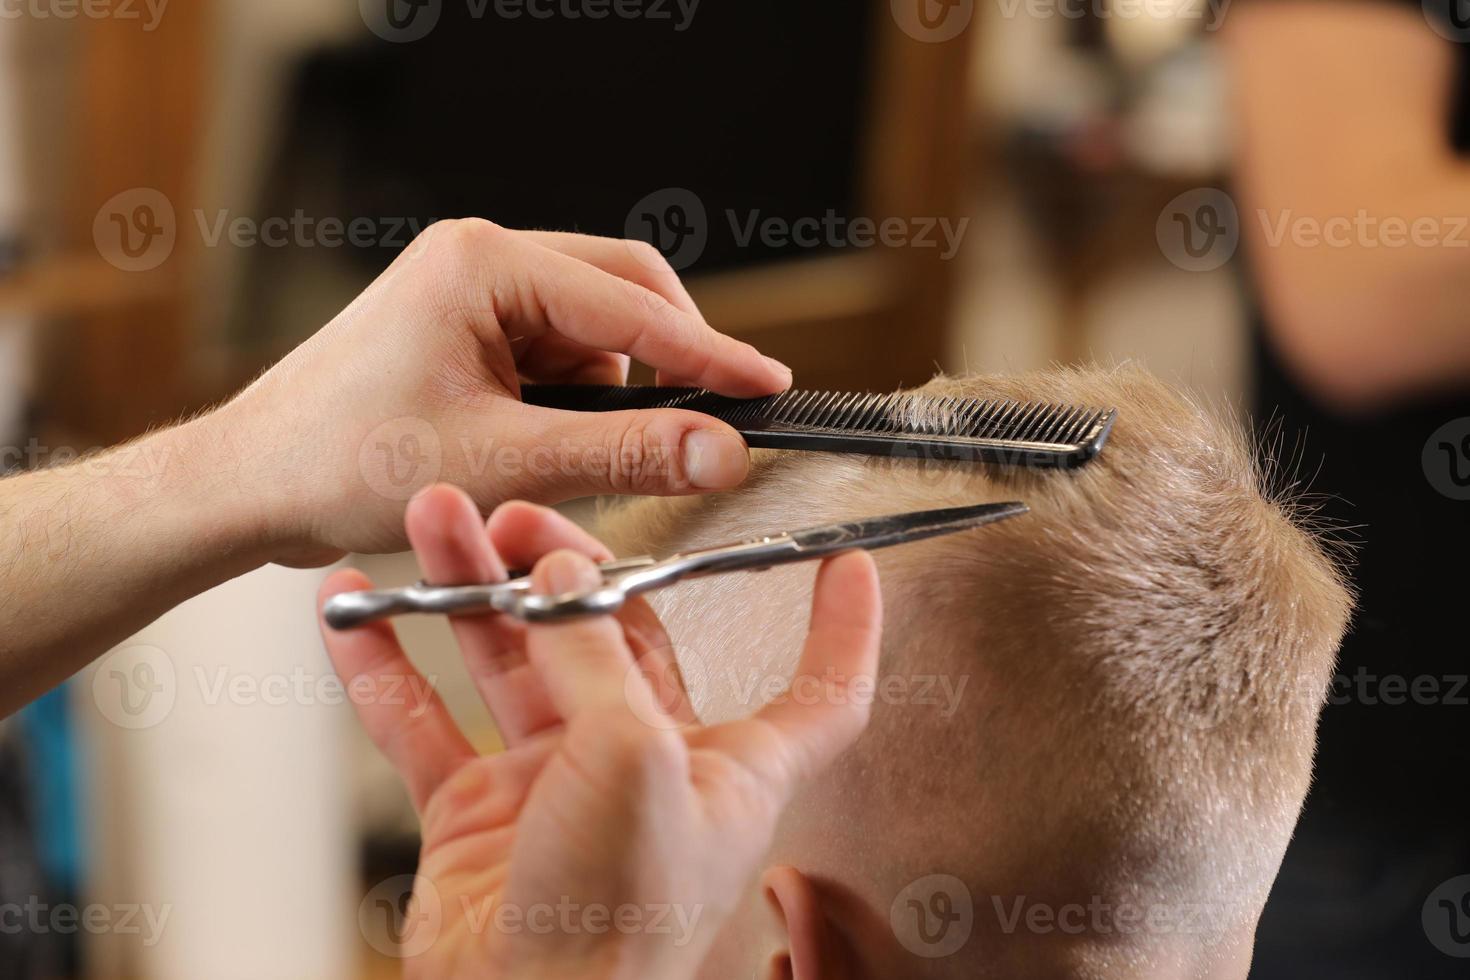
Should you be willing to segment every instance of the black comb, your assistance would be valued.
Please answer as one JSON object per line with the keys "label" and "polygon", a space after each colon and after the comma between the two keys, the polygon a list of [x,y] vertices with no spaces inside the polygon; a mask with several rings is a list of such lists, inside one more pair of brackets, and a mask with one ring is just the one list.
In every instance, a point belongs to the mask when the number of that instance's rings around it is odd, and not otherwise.
{"label": "black comb", "polygon": [[522,392],[525,403],[551,408],[595,412],[674,407],[718,417],[741,433],[751,447],[985,462],[1033,467],[1076,467],[1090,461],[1103,447],[1117,410],[994,399],[984,400],[902,393],[888,395],[792,390],[776,395],[750,399],[728,398],[698,388],[578,385],[525,385]]}

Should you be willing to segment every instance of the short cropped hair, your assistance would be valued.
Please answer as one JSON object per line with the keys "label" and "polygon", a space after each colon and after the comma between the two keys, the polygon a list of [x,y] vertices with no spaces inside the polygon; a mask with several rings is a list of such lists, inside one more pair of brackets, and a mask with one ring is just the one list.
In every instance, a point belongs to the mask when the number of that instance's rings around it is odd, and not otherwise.
{"label": "short cropped hair", "polygon": [[[1057,369],[1012,376],[938,377],[920,390],[935,395],[1117,407],[1119,414],[1105,451],[1089,464],[1071,471],[793,452],[760,453],[743,488],[713,498],[640,501],[607,514],[601,530],[619,552],[665,552],[838,519],[1014,498],[1029,504],[1030,514],[979,530],[886,550],[878,555],[885,602],[882,674],[936,673],[969,681],[952,713],[876,702],[870,728],[810,805],[827,813],[835,837],[848,836],[868,879],[892,890],[926,869],[951,871],[987,895],[1111,896],[1116,902],[1203,902],[1220,930],[1254,926],[1308,789],[1317,718],[1352,602],[1334,558],[1282,497],[1270,491],[1242,426],[1131,366],[1109,369]],[[751,712],[750,685],[721,683],[730,670],[790,674],[805,623],[810,569],[711,578],[666,591],[659,599],[698,710],[713,718]],[[872,842],[903,822],[906,843]]]}

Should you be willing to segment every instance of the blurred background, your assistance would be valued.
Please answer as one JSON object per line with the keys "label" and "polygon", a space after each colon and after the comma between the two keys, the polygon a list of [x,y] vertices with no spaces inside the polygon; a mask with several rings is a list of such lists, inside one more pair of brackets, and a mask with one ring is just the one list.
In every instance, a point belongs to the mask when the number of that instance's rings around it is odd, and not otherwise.
{"label": "blurred background", "polygon": [[[1470,187],[1450,164],[1465,23],[1409,4],[1292,3],[1284,20],[1220,0],[885,0],[836,5],[672,0],[13,0],[0,13],[0,473],[61,463],[220,401],[331,318],[434,218],[481,215],[511,227],[564,229],[652,241],[683,274],[710,322],[793,365],[799,386],[882,390],[948,371],[1022,370],[1058,362],[1134,360],[1253,419],[1286,487],[1310,492],[1319,523],[1342,542],[1365,600],[1325,724],[1321,780],[1261,931],[1255,977],[1462,976],[1470,940],[1464,756],[1470,651],[1447,612],[1459,586],[1442,550],[1465,540],[1470,434],[1455,288]],[[267,568],[181,607],[47,700],[0,724],[0,900],[34,925],[0,932],[1,977],[392,977],[417,839],[407,800],[334,694],[307,598],[322,573]],[[480,746],[497,744],[440,623],[407,622],[403,636]],[[1442,346],[1376,386],[1365,368],[1393,360],[1364,339],[1415,352],[1419,324]],[[1376,120],[1422,118],[1442,130],[1416,158],[1412,134],[1375,130]],[[1432,239],[1391,246],[1383,219],[1435,219]],[[411,558],[356,559],[386,585],[415,580]],[[1383,683],[1435,679],[1434,697],[1390,704]],[[143,682],[160,696],[137,704],[113,693],[119,677]]]}

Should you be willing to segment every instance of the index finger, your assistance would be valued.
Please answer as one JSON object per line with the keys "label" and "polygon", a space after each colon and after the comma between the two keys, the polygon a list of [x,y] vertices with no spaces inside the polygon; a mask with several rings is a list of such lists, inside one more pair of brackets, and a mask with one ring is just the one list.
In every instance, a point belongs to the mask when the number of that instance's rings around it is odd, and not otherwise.
{"label": "index finger", "polygon": [[509,336],[513,349],[550,332],[595,349],[624,354],[689,382],[730,396],[753,397],[776,393],[791,386],[791,370],[747,344],[717,332],[697,314],[681,309],[658,293],[488,222],[465,223],[457,234],[441,236],[455,272],[449,280],[468,292],[461,298],[463,310],[485,341],[489,330]]}
{"label": "index finger", "polygon": [[753,719],[718,726],[695,738],[706,739],[743,760],[747,768],[758,774],[784,799],[802,781],[818,774],[856,740],[868,723],[872,698],[860,692],[859,682],[874,680],[879,658],[882,624],[882,603],[876,567],[869,553],[857,550],[824,560],[815,583],[809,632],[797,670],[788,691],[795,696],[778,699],[762,708]]}
{"label": "index finger", "polygon": [[[417,812],[422,813],[433,794],[460,767],[476,758],[476,753],[459,730],[435,689],[408,659],[389,623],[371,623],[353,630],[339,631],[321,624],[324,646],[346,690],[358,693],[351,700],[359,720],[376,746],[392,763],[404,781]],[[319,589],[318,609],[331,597],[342,592],[372,587],[370,581],[357,570],[342,570],[329,577]]]}
{"label": "index finger", "polygon": [[[619,622],[609,614],[560,622],[529,623],[526,628],[528,657],[537,670],[559,714],[570,725],[578,715],[609,712],[632,715],[633,707],[627,700],[627,681],[636,664]],[[568,550],[557,550],[538,561],[532,575],[535,593],[553,595],[592,589],[602,584],[602,576],[587,557]]]}

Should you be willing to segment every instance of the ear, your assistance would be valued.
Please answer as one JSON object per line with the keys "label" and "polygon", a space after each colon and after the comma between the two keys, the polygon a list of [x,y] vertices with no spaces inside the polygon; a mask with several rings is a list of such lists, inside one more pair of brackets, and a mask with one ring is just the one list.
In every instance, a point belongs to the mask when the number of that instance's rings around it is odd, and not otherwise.
{"label": "ear", "polygon": [[780,945],[760,974],[763,980],[826,980],[837,975],[827,924],[817,889],[805,875],[791,866],[776,866],[766,870],[761,877],[761,889],[769,912],[774,917],[776,930],[781,934]]}

